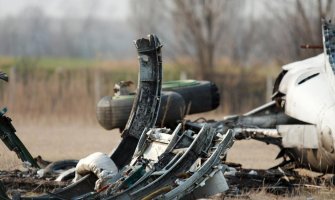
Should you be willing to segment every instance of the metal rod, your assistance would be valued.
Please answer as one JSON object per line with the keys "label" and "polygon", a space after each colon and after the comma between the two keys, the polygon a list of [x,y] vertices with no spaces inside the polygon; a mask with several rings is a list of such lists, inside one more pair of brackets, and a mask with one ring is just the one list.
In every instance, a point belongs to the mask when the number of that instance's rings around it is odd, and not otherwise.
{"label": "metal rod", "polygon": [[303,44],[305,45],[301,45],[300,48],[305,49],[323,49],[323,45],[315,45]]}

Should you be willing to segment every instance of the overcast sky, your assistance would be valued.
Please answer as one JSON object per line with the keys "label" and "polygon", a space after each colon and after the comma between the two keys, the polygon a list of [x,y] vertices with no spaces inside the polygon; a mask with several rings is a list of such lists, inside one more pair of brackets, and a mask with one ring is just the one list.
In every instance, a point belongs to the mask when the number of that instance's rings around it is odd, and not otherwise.
{"label": "overcast sky", "polygon": [[[98,18],[120,20],[126,19],[129,13],[129,0],[0,0],[0,17],[5,17],[11,15],[16,15],[18,14],[27,7],[38,7],[42,10],[48,15],[52,17],[58,18],[67,17],[84,18],[93,11],[93,15]],[[264,8],[264,2],[267,0],[259,0],[257,1],[249,1],[243,2],[248,4],[247,9],[243,11],[248,15],[252,12],[252,17],[258,17],[263,15],[266,8]]]}
{"label": "overcast sky", "polygon": [[64,16],[84,17],[93,10],[96,17],[110,19],[126,19],[128,13],[129,5],[128,7],[129,1],[127,0],[0,0],[0,17],[5,17],[9,15],[15,15],[22,11],[25,7],[38,7],[42,9],[45,13],[53,17],[60,18]]}

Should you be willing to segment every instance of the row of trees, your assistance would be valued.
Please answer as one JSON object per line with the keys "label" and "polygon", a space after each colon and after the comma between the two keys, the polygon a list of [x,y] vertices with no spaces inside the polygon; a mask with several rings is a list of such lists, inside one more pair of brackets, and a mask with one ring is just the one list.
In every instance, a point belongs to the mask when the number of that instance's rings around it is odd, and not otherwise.
{"label": "row of trees", "polygon": [[96,17],[94,7],[88,12],[86,17],[76,18],[69,16],[65,16],[61,18],[55,18],[51,17],[40,8],[35,6],[25,8],[17,15],[8,16],[0,19],[0,55],[37,57],[47,56],[58,57],[67,57],[94,58],[98,56],[112,59],[121,58],[125,58],[125,52],[132,50],[132,44],[133,35],[130,28],[124,22],[112,20],[100,19]]}
{"label": "row of trees", "polygon": [[228,57],[235,63],[248,66],[256,63],[277,62],[281,64],[300,59],[319,53],[322,50],[304,50],[299,47],[303,44],[311,44],[318,45],[322,44],[321,29],[321,18],[331,19],[335,8],[332,0],[303,0],[267,1],[225,0],[178,0],[158,2],[149,0],[140,1],[132,0],[132,14],[130,18],[140,36],[149,31],[160,34],[172,48],[170,50],[174,59],[187,57],[192,59],[197,70],[198,78],[210,79],[219,58]]}
{"label": "row of trees", "polygon": [[0,55],[21,56],[50,56],[91,58],[102,57],[111,59],[124,58],[133,58],[135,52],[131,43],[133,39],[151,33],[159,35],[165,45],[164,52],[165,58],[177,62],[183,59],[192,60],[192,65],[196,67],[197,78],[210,79],[219,59],[228,57],[235,65],[250,66],[256,63],[276,62],[281,64],[313,55],[321,51],[315,50],[304,50],[300,48],[300,44],[321,44],[321,18],[332,18],[335,6],[332,0],[289,0],[279,1],[215,0],[163,0],[159,1],[151,0],[130,0],[129,17],[124,21],[115,21],[97,18],[97,9],[92,2],[87,6],[88,10],[86,17],[78,18],[73,18],[69,15],[62,18],[52,18],[39,8],[35,7],[25,8],[19,15],[0,18]]}

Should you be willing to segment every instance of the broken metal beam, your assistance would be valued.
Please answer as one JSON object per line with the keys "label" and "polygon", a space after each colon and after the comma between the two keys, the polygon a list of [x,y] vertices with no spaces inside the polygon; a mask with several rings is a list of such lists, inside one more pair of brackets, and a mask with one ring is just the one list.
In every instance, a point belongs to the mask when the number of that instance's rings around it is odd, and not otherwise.
{"label": "broken metal beam", "polygon": [[40,168],[30,153],[15,133],[16,131],[14,127],[11,122],[12,121],[9,117],[5,116],[6,111],[7,113],[7,108],[3,108],[0,112],[0,137],[1,139],[9,149],[9,150],[14,151],[17,155],[23,162],[27,162],[31,164],[31,166],[36,168]]}

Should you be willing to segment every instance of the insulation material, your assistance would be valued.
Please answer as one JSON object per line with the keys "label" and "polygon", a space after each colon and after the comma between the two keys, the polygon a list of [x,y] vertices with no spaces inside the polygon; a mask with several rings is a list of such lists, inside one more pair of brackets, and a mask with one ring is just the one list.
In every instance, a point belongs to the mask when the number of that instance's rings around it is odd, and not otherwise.
{"label": "insulation material", "polygon": [[112,159],[106,154],[100,152],[96,152],[84,158],[79,161],[76,167],[76,174],[74,180],[74,182],[78,181],[79,179],[85,175],[89,174],[91,172],[95,174],[98,178],[97,183],[96,181],[95,189],[98,189],[102,187],[106,184],[106,180],[110,179],[114,179],[119,176],[118,173],[118,169]]}

